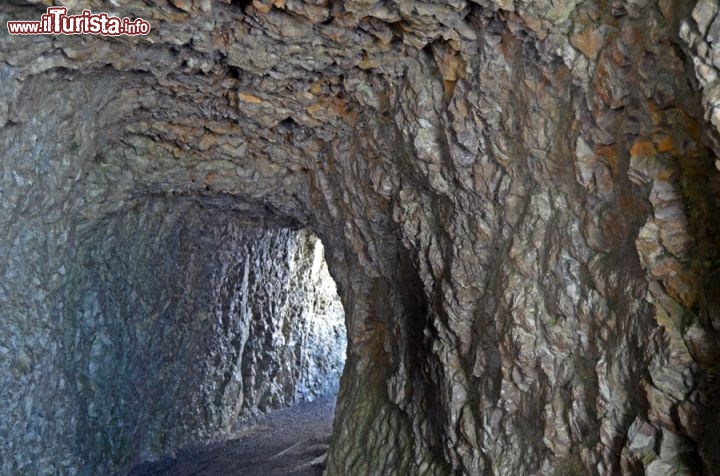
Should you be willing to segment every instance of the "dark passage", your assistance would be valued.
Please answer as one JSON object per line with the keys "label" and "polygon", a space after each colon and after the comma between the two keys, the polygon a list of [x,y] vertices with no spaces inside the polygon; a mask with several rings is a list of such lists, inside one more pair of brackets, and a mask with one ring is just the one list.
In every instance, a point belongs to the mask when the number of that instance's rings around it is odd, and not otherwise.
{"label": "dark passage", "polygon": [[[181,450],[236,438],[240,422],[247,422],[290,406],[336,392],[345,357],[346,334],[343,308],[324,259],[324,247],[318,238],[308,231],[249,220],[244,214],[232,213],[210,201],[149,199],[109,217],[87,234],[89,247],[76,271],[78,275],[71,314],[77,319],[78,338],[72,340],[74,358],[82,363],[68,367],[73,379],[88,384],[82,388],[77,442],[89,456],[85,474],[125,474],[136,465],[174,455]],[[248,458],[232,456],[217,463],[231,469]],[[109,460],[117,467],[111,471],[104,469]],[[224,470],[207,474],[242,474]]]}
{"label": "dark passage", "polygon": [[[416,2],[408,0],[0,0],[0,476],[171,474],[311,474],[321,470],[331,412],[306,403],[333,392],[343,375],[324,471],[327,476],[446,475],[720,476],[720,62],[720,0],[437,0]],[[141,36],[10,34],[7,22],[38,22],[51,4],[85,18],[84,10],[150,23],[151,31]],[[237,424],[262,417],[250,430]]]}
{"label": "dark passage", "polygon": [[128,476],[141,476],[240,475],[244,476],[321,475],[325,466],[325,460],[330,437],[335,406],[335,395],[327,395],[312,402],[304,402],[292,407],[277,411],[253,423],[240,428],[233,439],[208,446],[200,446],[180,451],[175,459],[167,457],[155,462],[144,463],[132,469]]}

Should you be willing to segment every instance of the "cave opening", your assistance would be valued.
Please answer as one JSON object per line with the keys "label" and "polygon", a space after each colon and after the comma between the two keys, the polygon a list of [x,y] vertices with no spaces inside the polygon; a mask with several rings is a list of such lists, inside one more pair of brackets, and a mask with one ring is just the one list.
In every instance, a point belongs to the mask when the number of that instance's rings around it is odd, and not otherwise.
{"label": "cave opening", "polygon": [[290,223],[238,214],[221,204],[194,198],[142,197],[131,207],[108,215],[82,235],[86,252],[75,270],[75,335],[67,338],[73,360],[66,364],[72,380],[84,383],[76,389],[81,405],[77,437],[82,453],[89,456],[87,470],[95,471],[111,460],[114,467],[130,469],[130,474],[166,474],[157,466],[188,465],[185,449],[252,435],[265,419],[273,420],[275,414],[303,418],[308,429],[296,428],[296,442],[287,433],[293,429],[277,422],[274,441],[253,445],[250,453],[235,444],[223,449],[244,455],[229,463],[218,456],[215,471],[253,472],[273,455],[298,443],[294,451],[274,459],[272,465],[311,463],[329,440],[334,402],[345,360],[347,341],[344,310],[325,260],[323,243],[312,231]]}

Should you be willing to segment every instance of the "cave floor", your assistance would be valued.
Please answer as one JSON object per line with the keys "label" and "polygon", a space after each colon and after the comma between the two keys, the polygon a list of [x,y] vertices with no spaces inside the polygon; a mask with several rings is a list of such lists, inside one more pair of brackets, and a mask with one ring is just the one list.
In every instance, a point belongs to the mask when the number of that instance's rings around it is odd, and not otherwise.
{"label": "cave floor", "polygon": [[179,451],[175,459],[165,458],[155,462],[142,463],[131,470],[128,476],[160,476],[220,475],[265,476],[295,475],[310,476],[321,475],[325,465],[325,458],[331,433],[335,406],[335,395],[328,395],[311,402],[301,403],[292,407],[276,411],[255,423],[239,429],[237,438],[203,447],[197,447]]}

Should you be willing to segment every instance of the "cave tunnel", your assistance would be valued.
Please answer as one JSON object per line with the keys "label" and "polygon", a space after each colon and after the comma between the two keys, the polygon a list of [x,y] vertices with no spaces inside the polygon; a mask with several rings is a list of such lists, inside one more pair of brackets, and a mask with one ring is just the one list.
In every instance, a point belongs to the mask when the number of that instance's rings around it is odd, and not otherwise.
{"label": "cave tunnel", "polygon": [[[343,308],[325,262],[323,244],[311,232],[237,214],[230,202],[202,197],[138,197],[130,207],[107,215],[85,233],[87,243],[71,278],[76,282],[71,292],[73,329],[64,344],[72,357],[64,369],[83,403],[78,422],[78,442],[84,453],[96,455],[97,460],[88,462],[87,472],[95,474],[108,460],[120,468],[135,463],[126,456],[156,460],[169,445],[182,449],[190,442],[253,438],[253,417],[336,393],[345,358],[346,336]],[[129,474],[173,474],[188,472],[190,463],[178,457],[176,464],[138,464]],[[236,463],[228,467],[220,462],[202,474],[275,474],[262,467]],[[286,461],[273,471],[285,474],[290,462]]]}
{"label": "cave tunnel", "polygon": [[[720,84],[717,51],[720,47],[720,6],[716,0],[521,1],[199,0],[8,0],[0,9],[0,475],[179,474],[178,462],[196,460],[188,474],[252,474],[253,459],[226,446],[238,441],[277,444],[255,467],[261,474],[392,475],[720,475],[720,187]],[[142,35],[18,33],[16,22],[41,21],[50,4],[66,6],[68,16],[101,14],[146,21],[152,28]],[[293,428],[314,430],[316,412],[325,416],[326,433],[297,446],[282,439]],[[268,468],[262,464],[286,461],[302,447],[309,459],[301,466]],[[269,437],[253,432],[264,426],[278,431]],[[224,470],[207,470],[221,458]]]}

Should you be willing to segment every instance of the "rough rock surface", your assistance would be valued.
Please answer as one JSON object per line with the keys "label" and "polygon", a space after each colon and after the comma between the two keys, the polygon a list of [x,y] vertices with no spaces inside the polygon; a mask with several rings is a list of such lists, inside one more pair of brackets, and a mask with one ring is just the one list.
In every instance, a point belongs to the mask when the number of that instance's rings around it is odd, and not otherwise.
{"label": "rough rock surface", "polygon": [[235,221],[230,214],[177,200],[146,202],[107,217],[89,231],[91,247],[82,258],[77,282],[72,283],[73,303],[67,313],[73,332],[65,336],[65,377],[72,385],[65,396],[74,396],[79,404],[75,439],[88,472],[98,475],[131,462],[130,457],[145,458],[172,450],[188,443],[221,438],[232,430],[238,419],[323,395],[337,386],[345,356],[344,314],[322,256],[322,244],[306,232],[269,228]]}
{"label": "rough rock surface", "polygon": [[[100,249],[108,219],[177,196],[203,203],[208,215],[191,223],[200,230],[226,208],[257,219],[306,227],[322,238],[346,313],[349,341],[327,474],[718,474],[719,463],[720,252],[714,111],[716,2],[621,0],[600,3],[571,0],[390,1],[215,0],[132,1],[66,0],[68,7],[146,18],[154,27],[149,37],[112,39],[83,36],[0,37],[0,187],[1,353],[0,425],[2,469],[31,473],[74,471],[93,461],[107,460],[106,446],[83,446],[84,437],[98,433],[109,442],[108,427],[81,418],[90,408],[69,404],[84,370],[68,363],[89,304],[72,305],[73,283],[84,281],[83,249]],[[11,1],[0,5],[0,20],[39,18],[47,1]],[[151,232],[140,217],[127,231],[140,236]],[[111,416],[110,400],[93,411]]]}
{"label": "rough rock surface", "polygon": [[[49,414],[54,406],[68,409],[72,425],[65,439],[81,459],[72,466],[58,467],[57,462],[21,461],[22,452],[13,447],[5,447],[3,474],[52,474],[56,468],[63,473],[105,474],[193,443],[220,440],[232,434],[239,420],[336,391],[345,358],[346,335],[343,310],[322,254],[323,248],[318,239],[306,231],[282,228],[272,223],[255,223],[225,207],[220,209],[183,198],[141,200],[122,212],[110,214],[77,236],[78,261],[65,272],[70,279],[65,290],[64,325],[54,362],[62,376],[61,386],[43,406]],[[46,414],[35,414],[39,424]],[[28,387],[27,392],[40,392],[38,388]]]}

